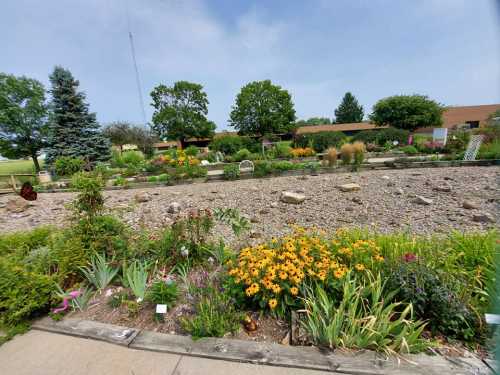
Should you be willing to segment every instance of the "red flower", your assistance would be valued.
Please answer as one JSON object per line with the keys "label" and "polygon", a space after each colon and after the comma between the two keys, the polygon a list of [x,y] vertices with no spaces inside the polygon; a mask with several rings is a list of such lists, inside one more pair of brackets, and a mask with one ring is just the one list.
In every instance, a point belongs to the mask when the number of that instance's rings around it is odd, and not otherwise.
{"label": "red flower", "polygon": [[406,253],[405,255],[404,253],[403,260],[406,262],[412,262],[416,261],[417,258],[415,254],[411,253]]}

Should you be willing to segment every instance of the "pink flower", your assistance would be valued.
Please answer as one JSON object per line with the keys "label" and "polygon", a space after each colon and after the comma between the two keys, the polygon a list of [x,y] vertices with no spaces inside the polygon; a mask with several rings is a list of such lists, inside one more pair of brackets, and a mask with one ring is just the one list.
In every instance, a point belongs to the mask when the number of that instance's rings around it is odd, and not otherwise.
{"label": "pink flower", "polygon": [[406,253],[405,255],[404,253],[403,260],[406,262],[411,262],[416,261],[417,258],[415,254],[411,253]]}
{"label": "pink flower", "polygon": [[78,290],[76,290],[71,292],[70,291],[69,295],[71,298],[72,299],[73,299],[79,296],[82,293]]}

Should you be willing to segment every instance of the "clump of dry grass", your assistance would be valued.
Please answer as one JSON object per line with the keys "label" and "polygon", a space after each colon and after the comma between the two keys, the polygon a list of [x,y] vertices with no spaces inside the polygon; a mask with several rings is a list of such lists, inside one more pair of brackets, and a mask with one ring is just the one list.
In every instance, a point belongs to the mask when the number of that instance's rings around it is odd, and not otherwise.
{"label": "clump of dry grass", "polygon": [[341,154],[341,157],[343,164],[349,164],[352,162],[354,154],[354,148],[352,144],[348,143],[347,143],[343,145],[342,146],[340,150]]}
{"label": "clump of dry grass", "polygon": [[326,159],[328,162],[328,166],[331,167],[335,166],[337,162],[338,157],[337,150],[335,147],[332,147],[327,150]]}
{"label": "clump of dry grass", "polygon": [[361,165],[364,160],[364,157],[366,152],[366,148],[364,143],[362,142],[355,142],[352,146],[354,154],[354,164],[358,166]]}

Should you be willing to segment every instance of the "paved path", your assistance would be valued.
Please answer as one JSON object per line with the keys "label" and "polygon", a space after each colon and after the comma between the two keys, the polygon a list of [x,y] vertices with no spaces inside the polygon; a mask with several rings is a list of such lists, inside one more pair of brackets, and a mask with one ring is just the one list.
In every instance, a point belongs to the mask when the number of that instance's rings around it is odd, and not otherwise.
{"label": "paved path", "polygon": [[197,374],[210,375],[230,374],[247,375],[324,375],[333,373],[238,363],[137,350],[107,343],[40,331],[33,330],[23,335],[17,336],[12,340],[0,346],[0,375],[7,375],[129,375],[193,375]]}

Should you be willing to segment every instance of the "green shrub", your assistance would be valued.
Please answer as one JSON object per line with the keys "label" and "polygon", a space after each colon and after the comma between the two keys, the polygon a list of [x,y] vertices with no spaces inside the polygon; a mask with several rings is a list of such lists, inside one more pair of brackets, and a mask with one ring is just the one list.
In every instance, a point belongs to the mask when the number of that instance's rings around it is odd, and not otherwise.
{"label": "green shrub", "polygon": [[380,275],[373,277],[366,283],[354,278],[349,273],[341,281],[342,295],[338,301],[319,286],[307,292],[305,302],[307,313],[306,317],[301,323],[315,343],[315,344],[332,348],[370,349],[390,353],[412,353],[424,351],[430,344],[420,337],[425,325],[420,321],[413,321],[412,316],[412,305],[404,305],[398,302],[390,303],[393,292],[385,290]]}
{"label": "green shrub", "polygon": [[254,161],[254,171],[253,173],[255,177],[263,177],[273,173],[273,170],[272,163],[271,163],[267,161],[262,160],[258,161]]}
{"label": "green shrub", "polygon": [[143,153],[139,151],[125,151],[121,156],[122,163],[123,163],[122,167],[133,167],[137,168],[141,166],[144,162],[145,158]]}
{"label": "green shrub", "polygon": [[468,144],[470,137],[470,133],[466,131],[461,130],[459,131],[454,131],[449,134],[447,140],[444,150],[446,153],[453,154],[457,154],[463,152],[466,148]]}
{"label": "green shrub", "polygon": [[54,232],[54,228],[48,227],[38,227],[30,231],[23,231],[7,234],[0,235],[0,257],[10,254],[22,258],[27,255],[31,251],[37,248],[46,246],[48,243],[50,235]]}
{"label": "green shrub", "polygon": [[298,168],[296,167],[301,165],[301,163],[293,163],[289,161],[276,161],[278,162],[273,162],[272,165],[273,170],[282,171],[286,171],[296,169]]}
{"label": "green shrub", "polygon": [[483,143],[479,151],[478,155],[478,159],[500,159],[500,140],[495,140],[490,143],[484,144]]}
{"label": "green shrub", "polygon": [[370,143],[375,144],[379,143],[378,142],[378,135],[380,130],[364,130],[354,134],[352,137],[352,141],[360,141],[365,143],[366,144]]}
{"label": "green shrub", "polygon": [[148,178],[148,182],[158,182],[158,176],[149,176]]}
{"label": "green shrub", "polygon": [[246,148],[252,152],[260,152],[260,145],[258,141],[252,138],[248,137],[243,137],[235,135],[223,135],[225,136],[215,137],[209,146],[211,150],[215,151],[219,151],[227,155],[233,155],[241,149]]}
{"label": "green shrub", "polygon": [[288,158],[292,156],[291,151],[292,149],[290,145],[292,143],[288,141],[281,141],[283,142],[278,142],[274,145],[275,155],[276,158]]}
{"label": "green shrub", "polygon": [[74,174],[83,170],[84,164],[84,160],[80,158],[76,158],[65,156],[57,158],[54,164],[55,171],[58,176],[70,176]]}
{"label": "green shrub", "polygon": [[380,145],[384,145],[388,142],[392,143],[396,141],[401,145],[405,145],[408,143],[408,139],[410,134],[410,132],[406,130],[389,127],[389,128],[382,129],[377,131],[377,143]]}
{"label": "green shrub", "polygon": [[186,156],[191,156],[195,157],[199,154],[199,150],[198,147],[191,145],[184,149]]}
{"label": "green shrub", "polygon": [[0,258],[0,323],[10,326],[17,324],[37,314],[47,312],[52,301],[52,295],[55,289],[55,284],[50,276],[40,274],[32,272],[26,271],[23,266],[5,258]]}
{"label": "green shrub", "polygon": [[158,180],[159,182],[168,183],[170,180],[170,176],[167,174],[162,174],[158,176]]}
{"label": "green shrub", "polygon": [[197,165],[183,165],[185,166],[180,166],[175,168],[175,171],[173,177],[176,179],[184,179],[199,178],[206,177],[208,172],[207,169],[201,166]]}
{"label": "green shrub", "polygon": [[239,166],[236,164],[230,164],[225,166],[224,167],[223,172],[223,176],[225,180],[235,180],[239,178],[240,177],[240,173]]}
{"label": "green shrub", "polygon": [[468,306],[466,302],[460,299],[450,286],[446,284],[436,271],[421,264],[411,257],[394,268],[387,269],[387,284],[390,289],[397,290],[393,297],[393,301],[402,301],[413,304],[416,318],[428,321],[428,325],[434,333],[440,333],[449,338],[469,340],[475,336],[479,326],[478,318]]}
{"label": "green shrub", "polygon": [[164,280],[162,279],[154,281],[146,295],[147,300],[155,304],[164,304],[170,307],[174,306],[177,299],[179,293],[177,285],[175,281],[171,279]]}
{"label": "green shrub", "polygon": [[405,153],[405,154],[412,155],[418,154],[418,151],[416,147],[412,145],[406,145],[408,146],[401,147],[400,150],[401,151]]}
{"label": "green shrub", "polygon": [[121,176],[117,176],[113,183],[114,186],[125,186],[129,183],[128,182],[125,178]]}
{"label": "green shrub", "polygon": [[87,172],[81,172],[74,175],[72,179],[72,187],[79,192],[73,203],[73,205],[76,215],[87,219],[91,219],[102,212],[104,205],[104,198],[102,194],[102,191],[104,184],[102,177],[93,173]]}
{"label": "green shrub", "polygon": [[322,132],[307,134],[298,135],[294,141],[294,147],[301,147],[299,148],[311,147],[317,152],[322,152],[326,150],[331,147],[340,147],[344,143],[346,139],[345,133],[333,131],[335,132]]}
{"label": "green shrub", "polygon": [[251,158],[251,153],[248,149],[244,148],[242,149],[241,149],[233,156],[233,160],[236,162],[240,162],[244,160],[249,160],[247,159]]}
{"label": "green shrub", "polygon": [[237,332],[240,326],[240,322],[242,318],[242,314],[237,311],[233,300],[226,294],[208,286],[208,290],[204,294],[196,305],[196,313],[194,317],[188,319],[184,318],[181,320],[182,328],[192,335],[193,339],[205,337],[222,337],[228,332],[233,333]]}

